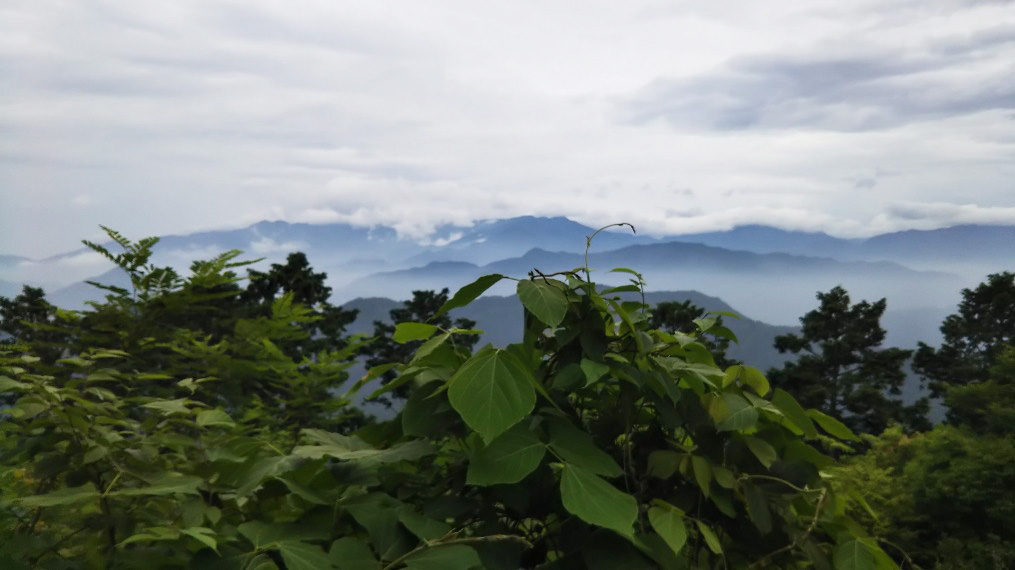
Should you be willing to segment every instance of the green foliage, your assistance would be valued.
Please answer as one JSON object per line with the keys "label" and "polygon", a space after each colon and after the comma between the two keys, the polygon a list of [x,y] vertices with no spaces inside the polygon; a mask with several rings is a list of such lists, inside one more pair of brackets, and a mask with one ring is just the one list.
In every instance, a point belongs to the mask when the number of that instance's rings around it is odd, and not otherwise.
{"label": "green foliage", "polygon": [[747,366],[719,367],[700,337],[717,323],[700,322],[696,330],[678,334],[652,328],[649,306],[600,293],[584,269],[518,280],[525,313],[522,343],[472,352],[476,331],[452,326],[445,312],[476,298],[504,276],[483,277],[454,296],[432,294],[400,316],[429,321],[390,327],[393,364],[378,363],[371,374],[392,374],[377,396],[403,389],[408,397],[399,417],[384,423],[367,423],[336,391],[362,341],[344,338],[322,348],[322,280],[298,258],[276,272],[293,287],[256,275],[257,298],[244,297],[233,269],[236,251],[195,265],[187,278],[149,264],[154,238],[134,243],[111,231],[122,255],[94,246],[130,274],[133,291],[115,290],[84,314],[57,313],[55,323],[70,335],[62,357],[49,364],[19,345],[0,356],[0,392],[13,396],[0,430],[0,567],[125,568],[351,569],[355,570],[515,568],[896,568],[876,542],[851,517],[855,495],[832,486],[828,470],[834,463],[811,443],[856,437],[844,426],[771,387],[762,373]]}
{"label": "green foliage", "polygon": [[[654,567],[673,568],[830,566],[837,550],[859,539],[880,568],[895,567],[872,539],[842,513],[851,499],[834,491],[819,474],[832,461],[802,439],[805,430],[813,439],[818,435],[810,416],[784,391],[774,403],[765,375],[748,367],[719,368],[699,337],[709,322],[686,334],[652,329],[650,307],[602,293],[576,269],[557,279],[541,274],[519,281],[519,297],[526,312],[523,342],[500,349],[487,347],[473,354],[451,341],[461,335],[451,330],[431,338],[399,369],[392,386],[404,380],[416,390],[407,402],[400,423],[405,432],[427,433],[437,446],[432,463],[424,472],[433,488],[454,488],[458,524],[487,532],[521,536],[532,546],[503,561],[505,567]],[[455,298],[458,307],[504,277],[493,275],[466,286]],[[817,413],[817,423],[834,437],[855,438],[842,424]],[[406,340],[437,332],[428,328],[404,326],[398,330]]]}
{"label": "green foliage", "polygon": [[[415,353],[432,334],[438,330],[446,331],[451,329],[472,330],[476,322],[463,318],[453,319],[446,313],[452,309],[465,305],[483,292],[472,295],[474,288],[461,290],[452,300],[448,299],[448,288],[438,292],[423,290],[413,291],[412,299],[405,301],[402,306],[390,311],[390,323],[375,320],[373,340],[361,350],[367,356],[366,365],[371,368],[391,363],[405,363],[410,361]],[[402,399],[408,398],[408,386],[401,386],[376,399],[383,403],[391,404],[391,397]],[[454,342],[470,350],[479,339],[474,335],[455,335]],[[397,375],[392,371],[384,371],[381,375],[385,384],[390,383]],[[492,275],[479,282],[480,286],[488,283],[487,288],[499,280],[500,276]],[[396,334],[401,326],[401,334]]]}
{"label": "green foliage", "polygon": [[901,561],[924,568],[1001,570],[1015,565],[1015,531],[1010,523],[1015,519],[1015,499],[1010,491],[1015,485],[1015,439],[1012,435],[989,437],[978,436],[966,430],[948,426],[938,426],[928,433],[906,436],[898,427],[887,430],[879,436],[864,436],[871,448],[863,455],[850,459],[848,465],[837,470],[842,492],[854,491],[865,497],[872,510],[871,514],[854,505],[856,517],[894,546],[890,551]]}
{"label": "green foliage", "polygon": [[672,334],[695,334],[700,342],[712,353],[716,364],[724,369],[738,363],[728,358],[726,354],[731,342],[737,342],[736,336],[724,325],[722,316],[708,317],[705,309],[699,307],[688,301],[681,302],[661,302],[652,310],[650,324],[651,328],[664,330]]}
{"label": "green foliage", "polygon": [[1015,346],[1007,346],[997,357],[985,381],[961,386],[950,386],[946,392],[945,403],[948,408],[948,418],[950,423],[966,427],[977,433],[992,435],[1002,435],[1015,433]]}
{"label": "green foliage", "polygon": [[964,289],[957,313],[947,317],[940,328],[944,341],[938,349],[921,343],[914,357],[913,368],[925,377],[934,396],[943,395],[950,386],[963,386],[985,380],[989,371],[1005,348],[1015,343],[1015,273],[1004,272],[990,275],[986,281],[974,289]]}
{"label": "green foliage", "polygon": [[856,516],[897,547],[891,551],[900,561],[925,568],[948,569],[1001,569],[1015,567],[1015,528],[1015,501],[1010,490],[1015,486],[1015,348],[1010,343],[1015,330],[1015,275],[1007,273],[992,275],[975,290],[964,290],[958,314],[947,317],[941,328],[946,340],[938,350],[921,344],[913,365],[929,380],[933,392],[945,395],[949,425],[939,426],[926,433],[905,436],[899,428],[891,428],[878,437],[864,436],[870,448],[865,454],[850,459],[847,466],[838,470],[839,479],[866,498],[873,512],[857,510]]}
{"label": "green foliage", "polygon": [[892,423],[900,422],[914,430],[929,427],[926,417],[929,405],[925,399],[906,407],[899,398],[905,377],[903,365],[913,351],[894,348],[878,348],[886,337],[879,321],[886,307],[884,298],[872,304],[865,301],[851,305],[848,293],[839,286],[826,293],[818,293],[819,307],[801,317],[802,335],[790,334],[777,337],[775,346],[782,353],[801,354],[797,361],[788,363],[782,369],[769,371],[774,384],[792,394],[803,404],[820,410],[854,430],[866,433],[879,433]]}
{"label": "green foliage", "polygon": [[267,273],[248,269],[248,285],[239,298],[241,303],[253,305],[256,316],[269,316],[273,302],[285,295],[291,295],[291,301],[308,308],[314,319],[301,326],[307,333],[305,338],[282,348],[295,358],[316,353],[322,350],[339,348],[345,344],[344,335],[345,328],[355,320],[356,312],[344,310],[329,303],[331,288],[325,285],[326,274],[314,272],[305,255],[299,251],[288,255],[286,265],[273,264]]}

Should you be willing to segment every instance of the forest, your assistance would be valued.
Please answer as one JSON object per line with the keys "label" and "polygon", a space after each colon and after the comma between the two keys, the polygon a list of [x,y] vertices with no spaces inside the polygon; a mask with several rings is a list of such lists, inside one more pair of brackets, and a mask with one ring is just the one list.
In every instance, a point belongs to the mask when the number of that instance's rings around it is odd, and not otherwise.
{"label": "forest", "polygon": [[[644,303],[647,284],[636,268],[614,268],[629,284],[597,287],[590,267],[533,269],[526,275],[486,275],[457,291],[419,290],[369,335],[346,334],[356,314],[331,304],[325,277],[299,252],[261,272],[237,250],[192,264],[187,275],[151,262],[158,238],[130,239],[106,229],[115,247],[84,242],[129,275],[130,288],[98,283],[106,298],[79,312],[50,305],[41,289],[30,287],[0,303],[0,568],[172,568],[392,570],[548,569],[1015,569],[1015,287],[1015,273],[999,272],[963,292],[960,305],[941,324],[942,344],[907,350],[883,347],[885,300],[854,302],[843,287],[817,293],[815,308],[801,317],[800,332],[776,337],[776,348],[790,358],[783,367],[764,371],[728,357],[736,315],[709,313],[689,303]],[[520,343],[485,347],[475,323],[454,314],[495,285],[513,281],[524,312]],[[924,382],[929,398],[904,403],[901,386],[910,370]],[[393,419],[378,420],[355,405],[363,399],[391,406]],[[935,425],[928,419],[931,406],[943,406],[945,420]],[[359,361],[369,368],[362,378],[348,372]]]}

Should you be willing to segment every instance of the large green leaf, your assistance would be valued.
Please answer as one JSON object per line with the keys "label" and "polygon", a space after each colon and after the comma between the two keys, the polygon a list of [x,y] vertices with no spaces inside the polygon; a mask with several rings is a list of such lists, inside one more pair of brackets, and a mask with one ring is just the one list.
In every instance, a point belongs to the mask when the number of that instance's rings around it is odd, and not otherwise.
{"label": "large green leaf", "polygon": [[662,479],[666,479],[672,476],[679,467],[681,462],[686,455],[670,450],[655,450],[649,454],[647,466],[649,475]]}
{"label": "large green leaf", "polygon": [[333,543],[329,552],[329,558],[333,566],[339,570],[378,570],[381,566],[369,546],[359,539],[352,537],[343,537]]}
{"label": "large green leaf", "polygon": [[768,469],[778,457],[776,450],[766,441],[760,438],[752,436],[743,436],[744,442],[750,450],[757,458],[762,465]]}
{"label": "large green leaf", "polygon": [[148,481],[150,485],[142,487],[122,489],[108,494],[112,496],[157,496],[175,494],[197,494],[198,488],[203,482],[201,478],[193,476],[187,476],[177,473],[166,472]]}
{"label": "large green leaf", "polygon": [[767,498],[765,494],[761,488],[750,483],[744,483],[743,489],[749,517],[762,534],[766,534],[772,530],[772,520]]}
{"label": "large green leaf", "polygon": [[436,325],[412,322],[403,322],[397,324],[394,332],[392,336],[392,340],[397,343],[402,344],[409,342],[423,340],[430,338],[437,329]]}
{"label": "large green leaf", "polygon": [[295,458],[284,456],[276,456],[258,459],[243,465],[235,483],[237,497],[244,497],[255,491],[266,479],[283,470],[291,464]]}
{"label": "large green leaf", "polygon": [[202,410],[197,413],[196,418],[196,422],[199,426],[204,427],[218,426],[225,427],[233,427],[235,424],[231,417],[222,409],[212,409],[210,410]]}
{"label": "large green leaf", "polygon": [[528,428],[524,422],[517,424],[496,438],[491,443],[471,455],[468,467],[467,483],[473,485],[487,485],[517,483],[538,467],[545,453],[545,445]]}
{"label": "large green leaf", "polygon": [[439,308],[434,317],[438,317],[451,310],[457,308],[467,305],[477,298],[488,289],[505,277],[503,275],[495,274],[481,276],[475,281],[459,289],[451,299]]}
{"label": "large green leaf", "polygon": [[822,429],[831,435],[840,439],[851,441],[862,441],[850,429],[837,419],[815,409],[811,409],[806,412]]}
{"label": "large green leaf", "polygon": [[185,535],[190,536],[202,544],[216,551],[218,544],[215,537],[215,531],[206,527],[188,527],[190,528],[181,529],[180,532]]}
{"label": "large green leaf", "polygon": [[769,383],[762,372],[753,367],[741,365],[735,365],[728,368],[725,373],[722,386],[726,386],[738,380],[742,385],[751,386],[759,396],[765,396],[770,389]]}
{"label": "large green leaf", "polygon": [[477,553],[472,547],[464,545],[449,545],[447,546],[436,546],[425,549],[409,557],[405,561],[406,567],[412,570],[468,570],[481,567],[482,563]]}
{"label": "large green leaf", "polygon": [[331,563],[328,555],[320,547],[302,542],[290,541],[278,543],[278,549],[286,565],[287,570],[319,570],[331,568]]}
{"label": "large green leaf", "polygon": [[426,541],[432,541],[446,536],[452,531],[452,527],[446,523],[420,514],[410,507],[405,507],[398,512],[398,520],[403,526],[420,539]]}
{"label": "large green leaf", "polygon": [[405,403],[400,416],[403,433],[408,436],[429,437],[443,429],[454,417],[445,395],[437,394],[437,390],[444,385],[440,382],[430,382],[414,389]]}
{"label": "large green leaf", "polygon": [[181,533],[180,528],[159,526],[160,527],[151,527],[147,528],[142,531],[132,535],[126,539],[120,542],[118,546],[123,546],[137,542],[149,542],[177,540]]}
{"label": "large green leaf", "polygon": [[318,429],[305,429],[300,432],[304,439],[315,444],[310,446],[300,446],[296,448],[303,447],[313,447],[326,449],[328,455],[336,454],[337,455],[360,451],[376,451],[374,448],[356,436],[348,436]]}
{"label": "large green leaf", "polygon": [[19,382],[8,377],[4,376],[0,376],[0,393],[2,393],[16,390],[23,391],[27,391],[31,386],[30,384]]}
{"label": "large green leaf", "polygon": [[477,353],[464,363],[449,381],[448,394],[450,403],[472,429],[479,433],[486,442],[490,442],[530,413],[535,404],[534,379],[529,371],[512,355],[504,350],[487,348]]}
{"label": "large green leaf", "polygon": [[445,332],[431,338],[422,344],[416,351],[410,361],[410,364],[414,364],[424,362],[426,358],[432,354],[447,341],[451,336],[451,332]]}
{"label": "large green leaf", "polygon": [[608,365],[600,363],[584,358],[580,361],[580,368],[584,374],[586,379],[586,385],[590,385],[598,380],[609,372],[609,368]]}
{"label": "large green leaf", "polygon": [[722,554],[722,547],[718,537],[713,529],[706,523],[700,520],[696,520],[696,525],[704,540],[709,549],[716,554]]}
{"label": "large green leaf", "polygon": [[238,563],[238,567],[243,569],[241,570],[278,570],[278,566],[274,562],[267,554],[260,554],[246,562],[246,557],[250,555],[243,555],[243,561]]}
{"label": "large green leaf", "polygon": [[342,502],[340,506],[346,510],[367,532],[370,536],[371,544],[381,559],[390,559],[409,550],[416,539],[407,533],[401,525],[400,516],[406,507],[403,503],[383,493],[370,493],[372,494],[358,496]]}
{"label": "large green leaf", "polygon": [[557,327],[562,322],[567,311],[568,303],[566,296],[560,286],[554,284],[542,279],[522,280],[518,282],[517,291],[518,296],[524,307],[543,323],[552,328]]}
{"label": "large green leaf", "polygon": [[833,560],[836,570],[876,570],[876,559],[874,553],[860,539],[852,538],[838,545],[834,551]]}
{"label": "large green leaf", "polygon": [[724,392],[720,399],[716,400],[713,406],[713,417],[716,423],[716,430],[723,431],[744,430],[754,426],[758,418],[758,412],[747,400],[740,396],[729,392]]}
{"label": "large green leaf", "polygon": [[692,457],[692,469],[695,480],[705,496],[709,496],[710,485],[712,474],[711,465],[707,458],[696,455]]}
{"label": "large green leaf", "polygon": [[595,474],[611,478],[620,476],[623,472],[621,468],[612,457],[597,446],[589,434],[572,425],[569,421],[558,418],[548,418],[548,424],[550,435],[550,448],[567,463],[578,466]]}
{"label": "large green leaf", "polygon": [[316,429],[306,429],[301,431],[306,439],[317,444],[298,446],[292,452],[293,456],[317,459],[326,456],[341,460],[356,461],[367,464],[376,463],[391,463],[404,460],[412,460],[426,455],[432,452],[432,447],[427,441],[419,440],[400,443],[386,449],[374,449],[360,439],[354,436],[346,436]]}
{"label": "large green leaf", "polygon": [[20,505],[27,508],[48,507],[73,504],[78,502],[97,499],[100,495],[93,484],[89,483],[78,487],[67,487],[47,494],[31,496],[14,499]]}
{"label": "large green leaf", "polygon": [[808,417],[806,410],[788,393],[778,388],[773,391],[772,399],[772,403],[782,414],[802,431],[805,437],[809,438],[813,438],[817,437],[817,432],[810,417]]}
{"label": "large green leaf", "polygon": [[679,554],[686,542],[687,532],[683,519],[683,512],[678,508],[668,504],[657,501],[661,505],[651,507],[648,512],[649,521],[652,527],[675,553]]}
{"label": "large green leaf", "polygon": [[565,463],[562,468],[560,488],[563,505],[567,510],[587,523],[610,529],[629,537],[633,536],[633,526],[638,513],[637,500],[632,496],[619,490],[595,474],[575,465]]}
{"label": "large green leaf", "polygon": [[143,405],[144,407],[156,410],[166,415],[177,413],[187,414],[191,410],[186,406],[193,401],[185,398],[177,399],[159,399]]}

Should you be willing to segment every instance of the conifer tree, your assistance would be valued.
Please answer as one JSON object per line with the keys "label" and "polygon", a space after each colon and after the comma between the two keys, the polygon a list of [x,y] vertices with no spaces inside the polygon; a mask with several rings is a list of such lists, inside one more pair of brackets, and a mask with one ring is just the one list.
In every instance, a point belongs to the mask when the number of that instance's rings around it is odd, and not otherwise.
{"label": "conifer tree", "polygon": [[940,328],[943,338],[943,344],[937,349],[921,342],[915,354],[913,368],[926,379],[933,395],[943,395],[949,386],[960,386],[981,382],[987,379],[990,369],[1007,347],[1015,342],[1015,273],[1004,272],[988,276],[987,280],[974,289],[964,289],[957,313],[946,317]]}
{"label": "conifer tree", "polygon": [[787,363],[783,368],[770,371],[769,376],[773,383],[791,393],[805,406],[817,408],[842,421],[855,430],[867,433],[879,433],[895,421],[915,429],[927,427],[926,415],[928,404],[925,399],[907,407],[900,398],[905,376],[903,366],[913,351],[894,348],[880,348],[886,333],[879,323],[886,307],[886,301],[851,303],[847,291],[837,286],[828,292],[816,294],[821,306],[801,317],[802,333],[776,336],[775,347],[782,353],[800,354],[797,361]]}

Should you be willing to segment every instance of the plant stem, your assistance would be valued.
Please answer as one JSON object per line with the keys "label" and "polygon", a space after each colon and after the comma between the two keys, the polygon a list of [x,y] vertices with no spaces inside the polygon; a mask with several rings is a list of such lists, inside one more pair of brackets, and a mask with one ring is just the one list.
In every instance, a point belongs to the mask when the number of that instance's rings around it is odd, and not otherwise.
{"label": "plant stem", "polygon": [[400,567],[411,557],[427,549],[435,547],[464,544],[473,544],[491,542],[512,541],[520,543],[527,548],[531,548],[532,544],[524,538],[513,535],[492,535],[477,537],[451,538],[450,532],[448,536],[432,541],[428,541],[412,550],[398,557],[380,569],[383,570],[393,570]]}

